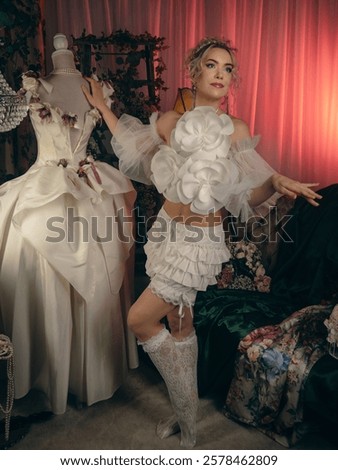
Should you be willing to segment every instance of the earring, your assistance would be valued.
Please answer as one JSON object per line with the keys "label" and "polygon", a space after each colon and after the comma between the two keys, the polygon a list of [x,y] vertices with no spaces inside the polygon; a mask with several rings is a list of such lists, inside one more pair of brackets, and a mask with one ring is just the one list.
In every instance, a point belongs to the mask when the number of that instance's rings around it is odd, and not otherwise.
{"label": "earring", "polygon": [[196,104],[196,96],[197,88],[195,83],[192,83],[192,89],[193,101],[193,105],[192,109],[194,109]]}

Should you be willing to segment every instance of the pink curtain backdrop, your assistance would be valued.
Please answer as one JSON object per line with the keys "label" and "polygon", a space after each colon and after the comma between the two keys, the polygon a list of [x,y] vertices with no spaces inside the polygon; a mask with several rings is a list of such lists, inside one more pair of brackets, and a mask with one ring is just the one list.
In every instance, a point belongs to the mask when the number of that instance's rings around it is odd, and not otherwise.
{"label": "pink curtain backdrop", "polygon": [[53,36],[58,32],[66,33],[71,44],[71,35],[78,38],[84,30],[95,35],[108,34],[117,29],[126,29],[135,34],[140,34],[147,31],[153,35],[165,37],[169,48],[162,54],[168,69],[164,76],[168,91],[161,96],[162,111],[172,108],[178,87],[190,85],[183,67],[184,53],[205,35],[221,36],[230,40],[237,49],[240,68],[241,83],[236,95],[231,101],[231,113],[245,120],[253,133],[262,135],[258,150],[276,170],[302,181],[319,182],[321,187],[338,181],[338,0],[71,0],[56,0],[42,5],[46,28],[46,44],[47,70],[49,70]]}

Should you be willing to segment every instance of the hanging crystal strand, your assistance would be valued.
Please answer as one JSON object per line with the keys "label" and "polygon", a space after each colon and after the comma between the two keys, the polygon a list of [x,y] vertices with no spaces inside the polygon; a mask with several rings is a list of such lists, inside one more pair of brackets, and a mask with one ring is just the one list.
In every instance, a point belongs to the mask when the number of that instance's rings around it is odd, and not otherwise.
{"label": "hanging crystal strand", "polygon": [[5,440],[8,441],[9,439],[10,425],[10,419],[14,401],[14,367],[13,348],[12,344],[10,340],[7,336],[0,334],[0,360],[7,360],[7,390],[6,403],[3,407],[0,403],[0,411],[4,414],[5,418]]}
{"label": "hanging crystal strand", "polygon": [[26,115],[28,108],[25,97],[18,94],[9,86],[1,72],[0,73],[0,132],[6,132],[17,127]]}

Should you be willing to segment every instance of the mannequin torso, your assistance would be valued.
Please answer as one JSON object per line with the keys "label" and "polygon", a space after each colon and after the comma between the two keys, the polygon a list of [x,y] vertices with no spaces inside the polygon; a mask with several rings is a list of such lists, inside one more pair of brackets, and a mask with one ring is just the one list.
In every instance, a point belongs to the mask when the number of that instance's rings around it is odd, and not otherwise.
{"label": "mannequin torso", "polygon": [[86,114],[91,108],[81,89],[81,85],[89,86],[87,82],[82,76],[81,72],[76,68],[73,53],[69,50],[63,47],[53,52],[52,56],[53,68],[52,72],[47,76],[42,79],[53,87],[49,90],[40,85],[38,92],[41,101],[48,103],[53,107],[59,107],[65,114],[77,115],[77,125],[71,129],[70,135],[71,139],[71,144],[73,148],[76,144],[82,131],[84,124],[84,119]]}

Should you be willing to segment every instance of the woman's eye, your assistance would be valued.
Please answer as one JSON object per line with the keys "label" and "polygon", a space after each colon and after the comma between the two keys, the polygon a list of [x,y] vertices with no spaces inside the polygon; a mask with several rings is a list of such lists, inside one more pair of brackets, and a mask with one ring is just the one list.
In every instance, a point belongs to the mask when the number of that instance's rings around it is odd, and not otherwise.
{"label": "woman's eye", "polygon": [[208,68],[212,68],[216,65],[212,63],[211,63],[207,63],[206,66]]}
{"label": "woman's eye", "polygon": [[225,69],[227,73],[232,73],[233,69],[233,67],[231,66],[227,66]]}

